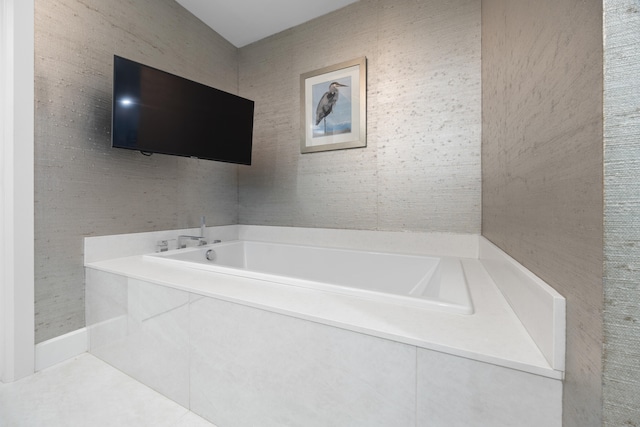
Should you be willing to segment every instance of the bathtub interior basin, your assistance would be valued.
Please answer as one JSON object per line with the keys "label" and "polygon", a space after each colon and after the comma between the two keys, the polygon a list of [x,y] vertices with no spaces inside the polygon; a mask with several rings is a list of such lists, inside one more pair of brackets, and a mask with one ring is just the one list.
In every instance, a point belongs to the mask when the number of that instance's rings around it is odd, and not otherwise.
{"label": "bathtub interior basin", "polygon": [[423,256],[276,243],[238,240],[145,255],[145,259],[180,267],[202,270],[318,290],[324,292],[331,292],[361,298],[456,314],[473,314],[473,306],[460,260],[456,258]]}

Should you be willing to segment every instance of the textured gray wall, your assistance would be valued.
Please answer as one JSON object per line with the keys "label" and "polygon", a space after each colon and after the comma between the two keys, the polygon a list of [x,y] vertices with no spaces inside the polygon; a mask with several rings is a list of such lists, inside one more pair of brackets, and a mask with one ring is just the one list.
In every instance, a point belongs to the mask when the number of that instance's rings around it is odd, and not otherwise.
{"label": "textured gray wall", "polygon": [[200,215],[206,215],[209,225],[235,224],[238,217],[237,166],[213,162],[158,155],[143,157],[140,153],[110,148],[110,127],[112,56],[116,54],[232,92],[238,91],[237,50],[172,0],[36,0],[35,31],[35,122],[36,341],[40,342],[84,326],[84,288],[82,246],[84,236],[112,234],[198,226]]}
{"label": "textured gray wall", "polygon": [[605,280],[604,331],[605,335],[603,387],[604,403],[604,426],[640,426],[640,195],[640,145],[638,139],[640,135],[640,53],[638,45],[640,30],[640,5],[637,0],[612,1],[604,0],[605,59],[604,80],[604,94],[605,238]]}
{"label": "textured gray wall", "polygon": [[602,202],[602,3],[597,1],[563,0],[528,1],[524,0],[482,0],[483,74],[483,192],[482,231],[484,235],[551,285],[567,299],[567,362],[563,409],[564,427],[601,426],[602,372],[602,309],[603,303]]}
{"label": "textured gray wall", "polygon": [[[256,100],[254,154],[256,160],[252,167],[240,170],[240,224],[479,233],[481,220],[480,147],[481,139],[480,0],[458,0],[446,2],[438,0],[362,0],[355,4],[239,50],[240,94]],[[300,155],[300,74],[362,56],[368,57],[367,148]]]}

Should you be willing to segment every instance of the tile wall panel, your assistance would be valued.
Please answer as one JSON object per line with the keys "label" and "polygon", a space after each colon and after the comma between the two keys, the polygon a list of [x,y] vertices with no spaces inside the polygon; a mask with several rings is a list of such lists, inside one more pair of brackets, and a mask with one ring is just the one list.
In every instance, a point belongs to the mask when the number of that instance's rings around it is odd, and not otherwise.
{"label": "tile wall panel", "polygon": [[562,427],[562,382],[523,372],[428,350],[418,349],[417,364],[417,426],[440,427]]}
{"label": "tile wall panel", "polygon": [[191,305],[190,342],[191,348],[191,410],[219,426],[270,426],[299,425],[302,420],[305,426],[415,426],[415,395],[416,351],[415,347],[210,298],[195,298]]}
{"label": "tile wall panel", "polygon": [[185,407],[189,408],[189,294],[182,291],[87,268],[87,320],[91,353]]}

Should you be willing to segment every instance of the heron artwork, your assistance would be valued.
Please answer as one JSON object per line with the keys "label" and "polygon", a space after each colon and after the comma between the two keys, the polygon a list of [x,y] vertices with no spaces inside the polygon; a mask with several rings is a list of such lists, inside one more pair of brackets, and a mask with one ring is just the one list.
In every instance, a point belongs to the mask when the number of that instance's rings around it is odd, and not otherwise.
{"label": "heron artwork", "polygon": [[332,82],[329,86],[329,90],[323,95],[318,104],[316,111],[315,124],[319,125],[321,121],[324,121],[324,133],[326,134],[327,130],[326,125],[326,117],[332,113],[334,106],[338,100],[339,96],[339,87],[349,87],[337,82]]}

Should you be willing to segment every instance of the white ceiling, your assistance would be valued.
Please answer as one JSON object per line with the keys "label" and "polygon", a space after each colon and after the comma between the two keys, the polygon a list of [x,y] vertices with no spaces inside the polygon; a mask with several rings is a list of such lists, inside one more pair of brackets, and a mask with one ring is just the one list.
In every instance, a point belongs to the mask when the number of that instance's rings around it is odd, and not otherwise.
{"label": "white ceiling", "polygon": [[181,5],[238,48],[341,8],[358,0],[175,0]]}

